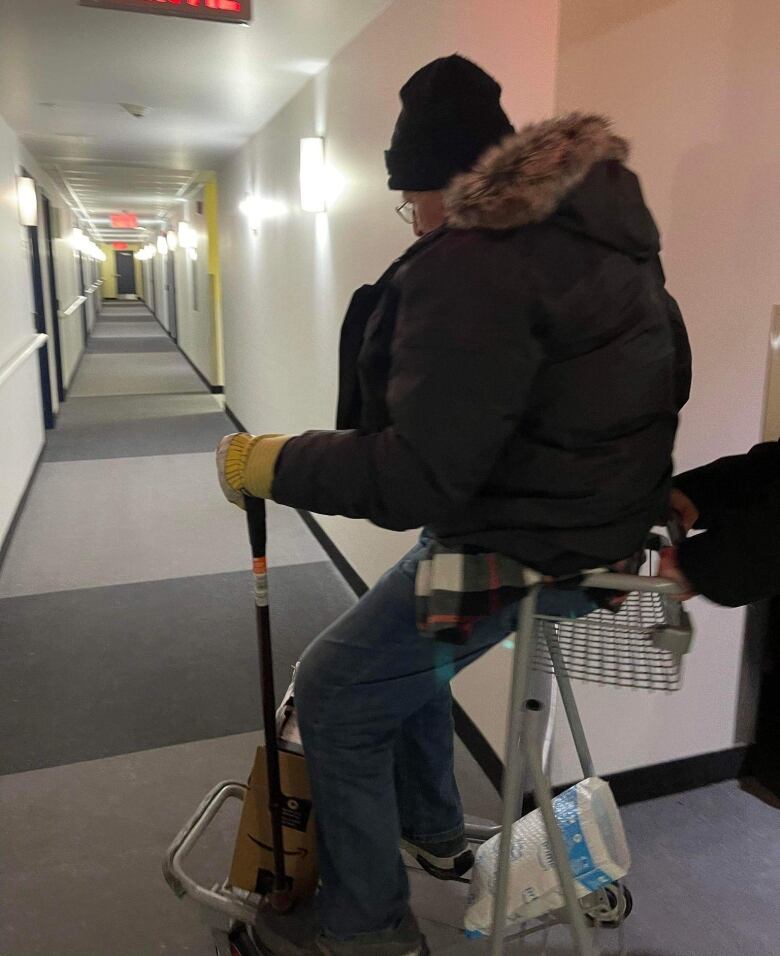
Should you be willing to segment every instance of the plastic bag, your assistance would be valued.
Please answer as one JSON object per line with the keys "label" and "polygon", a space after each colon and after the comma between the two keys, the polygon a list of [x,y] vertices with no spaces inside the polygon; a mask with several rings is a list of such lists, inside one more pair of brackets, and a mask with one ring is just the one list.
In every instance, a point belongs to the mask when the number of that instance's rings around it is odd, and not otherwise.
{"label": "plastic bag", "polygon": [[296,664],[293,669],[292,681],[284,695],[276,713],[277,735],[279,746],[286,751],[297,754],[303,754],[303,748],[295,705],[294,696],[295,679],[299,664]]}
{"label": "plastic bag", "polygon": [[[630,866],[630,854],[618,809],[608,784],[597,776],[585,780],[556,797],[553,802],[555,816],[563,835],[573,874],[578,897],[583,897],[625,876]],[[537,809],[515,823],[512,829],[507,917],[508,925],[541,916],[565,904],[541,812]],[[465,924],[468,936],[490,935],[493,919],[493,902],[496,886],[500,834],[485,842],[477,851]]]}

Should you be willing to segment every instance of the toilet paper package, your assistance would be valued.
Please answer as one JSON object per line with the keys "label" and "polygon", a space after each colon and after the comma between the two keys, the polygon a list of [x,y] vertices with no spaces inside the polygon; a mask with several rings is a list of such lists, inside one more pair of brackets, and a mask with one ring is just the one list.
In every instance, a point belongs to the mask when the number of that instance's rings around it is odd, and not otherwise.
{"label": "toilet paper package", "polygon": [[[563,836],[578,897],[583,897],[625,876],[630,866],[630,855],[618,809],[608,783],[597,777],[590,777],[567,790],[553,800],[555,816]],[[512,828],[507,919],[510,926],[545,914],[562,907],[564,900],[541,811],[535,810],[515,823]],[[500,834],[485,842],[477,851],[465,924],[466,934],[474,936],[489,935],[492,927],[494,898],[496,887]]]}

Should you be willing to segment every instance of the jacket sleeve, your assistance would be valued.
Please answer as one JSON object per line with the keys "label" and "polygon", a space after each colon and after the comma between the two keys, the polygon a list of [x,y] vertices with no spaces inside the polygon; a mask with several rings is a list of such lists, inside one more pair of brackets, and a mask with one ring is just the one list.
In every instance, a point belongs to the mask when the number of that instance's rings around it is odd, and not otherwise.
{"label": "jacket sleeve", "polygon": [[780,594],[780,500],[775,490],[780,486],[780,442],[768,442],[756,446],[746,455],[727,457],[675,477],[674,483],[692,499],[701,512],[697,526],[709,529],[702,534],[688,539],[679,546],[679,560],[684,573],[702,594],[721,605],[739,606]]}
{"label": "jacket sleeve", "polygon": [[780,501],[769,507],[752,507],[727,509],[722,512],[716,524],[708,530],[683,542],[678,549],[680,567],[699,592],[717,604],[733,607],[741,606],[780,594]]}
{"label": "jacket sleeve", "polygon": [[727,457],[676,476],[673,481],[675,486],[685,493],[695,504],[701,514],[696,527],[706,528],[728,508],[746,507],[755,500],[756,492],[771,481],[777,481],[780,474],[780,440],[757,445],[747,454]]}
{"label": "jacket sleeve", "polygon": [[397,277],[399,298],[387,400],[391,426],[371,435],[354,431],[308,432],[288,442],[278,462],[272,496],[280,503],[321,513],[366,518],[381,526],[400,531],[436,521],[475,495],[487,478],[524,411],[529,390],[542,358],[541,346],[534,333],[532,311],[510,261],[503,262],[500,244],[471,233],[454,233],[411,262]]}

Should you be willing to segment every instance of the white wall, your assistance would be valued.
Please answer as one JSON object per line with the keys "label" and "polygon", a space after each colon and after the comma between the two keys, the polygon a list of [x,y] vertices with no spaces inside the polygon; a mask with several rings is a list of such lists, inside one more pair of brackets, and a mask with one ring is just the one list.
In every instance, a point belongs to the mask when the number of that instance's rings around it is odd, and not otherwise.
{"label": "white wall", "polygon": [[[0,116],[0,287],[3,291],[3,307],[0,313],[0,369],[15,358],[35,335],[29,259],[25,230],[19,225],[16,200],[16,176],[19,172],[20,158],[17,140],[12,131]],[[43,443],[43,430],[38,353],[34,352],[0,387],[0,448],[2,452],[2,466],[0,470],[0,544],[3,541]]]}
{"label": "white wall", "polygon": [[[21,146],[15,134],[0,116],[0,288],[3,292],[3,307],[0,316],[0,369],[15,358],[35,334],[33,294],[27,231],[19,224],[16,201],[16,176],[23,168],[36,180],[39,190],[45,190],[54,208],[58,209],[64,236],[68,235],[72,226],[70,213],[54,185],[32,156]],[[4,541],[11,521],[27,485],[44,441],[40,376],[38,354],[34,352],[0,386],[0,446],[2,450],[0,470],[0,545]],[[55,412],[58,406],[53,336],[54,323],[59,321],[66,385],[84,347],[79,311],[69,318],[57,318],[52,307],[45,243],[45,227],[39,198],[39,248],[42,272],[52,398]],[[78,295],[73,250],[64,238],[55,240],[55,275],[61,309],[66,308]]]}
{"label": "white wall", "polygon": [[188,222],[197,239],[197,260],[192,260],[187,249],[176,249],[176,279],[178,342],[181,349],[212,385],[219,383],[214,346],[213,311],[208,270],[209,256],[209,238],[205,216],[198,212],[198,204],[203,202],[203,191],[199,190],[181,209],[181,218]]}
{"label": "white wall", "polygon": [[[610,0],[594,3],[562,0],[558,108],[602,111],[614,118],[617,129],[633,142],[632,166],[638,171],[662,232],[669,290],[678,298],[690,332],[694,356],[694,382],[691,402],[684,412],[677,450],[677,466],[681,470],[725,454],[744,451],[761,438],[770,319],[773,306],[780,303],[780,127],[774,120],[780,100],[780,72],[777,68],[777,38],[780,33],[780,6],[773,0]],[[733,746],[742,650],[743,612],[717,608],[701,599],[692,606],[699,635],[680,693],[667,696],[584,688],[580,694],[588,724],[596,730],[597,765],[610,771]],[[571,777],[572,758],[562,750],[558,764],[559,777]]]}
{"label": "white wall", "polygon": [[[174,264],[176,303],[176,325],[177,341],[180,348],[211,385],[221,384],[221,378],[216,352],[213,307],[209,270],[209,236],[205,216],[197,209],[204,193],[200,189],[178,207],[177,217],[170,220],[164,229],[177,231],[180,220],[186,221],[197,238],[197,258],[193,260],[188,250],[182,247],[163,255],[158,254],[144,264],[145,300],[154,310],[159,321],[168,332],[172,331],[168,294],[168,263],[172,257]],[[151,292],[149,280],[154,275],[154,293]]]}

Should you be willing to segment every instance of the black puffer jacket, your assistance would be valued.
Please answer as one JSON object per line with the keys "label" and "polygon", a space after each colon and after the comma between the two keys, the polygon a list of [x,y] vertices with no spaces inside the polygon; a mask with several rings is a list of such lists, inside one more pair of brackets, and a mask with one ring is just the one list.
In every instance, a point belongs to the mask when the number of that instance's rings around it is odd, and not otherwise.
{"label": "black puffer jacket", "polygon": [[417,243],[375,287],[362,289],[353,302],[343,333],[339,432],[310,432],[288,441],[277,465],[272,496],[281,503],[318,512],[366,518],[383,527],[400,530],[426,525],[446,544],[467,544],[507,554],[547,573],[561,574],[622,558],[640,546],[649,527],[665,513],[678,411],[688,398],[691,357],[679,309],[664,289],[657,232],[635,177],[623,164],[628,148],[600,117],[572,116],[527,128],[486,155],[473,173],[457,179],[448,194],[449,226]]}
{"label": "black puffer jacket", "polygon": [[674,482],[696,505],[700,514],[696,527],[706,529],[705,533],[687,539],[679,547],[679,565],[697,590],[716,603],[729,606],[740,606],[780,594],[780,440],[756,445],[748,454],[726,457],[675,477]]}

